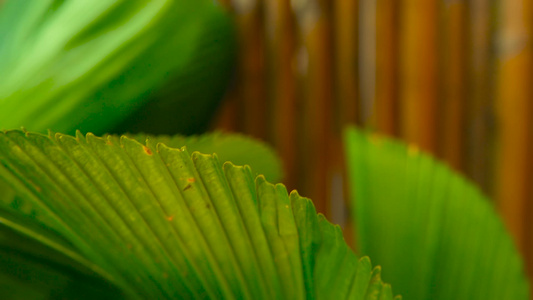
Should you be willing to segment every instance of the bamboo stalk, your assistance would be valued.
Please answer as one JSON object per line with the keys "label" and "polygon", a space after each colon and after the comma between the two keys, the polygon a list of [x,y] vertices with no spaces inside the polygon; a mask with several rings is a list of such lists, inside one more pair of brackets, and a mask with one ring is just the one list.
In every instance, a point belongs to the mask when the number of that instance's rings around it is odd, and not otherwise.
{"label": "bamboo stalk", "polygon": [[298,163],[297,149],[296,145],[297,137],[296,119],[297,115],[297,82],[294,67],[295,46],[294,19],[289,1],[281,0],[264,1],[265,25],[265,39],[267,76],[267,97],[270,107],[269,123],[271,130],[271,138],[284,164],[285,170],[285,178],[284,182],[289,189],[295,188],[298,175],[297,169]]}
{"label": "bamboo stalk", "polygon": [[401,2],[400,31],[399,35],[400,41],[400,90],[399,94],[401,105],[401,135],[409,142],[414,143],[426,150],[434,153],[436,149],[436,114],[437,92],[436,41],[437,27],[437,0],[410,0]]}
{"label": "bamboo stalk", "polygon": [[335,122],[339,132],[344,125],[349,124],[355,124],[360,122],[358,115],[358,108],[359,104],[358,95],[359,91],[358,78],[358,21],[358,7],[359,1],[351,0],[340,0],[333,2],[333,19],[332,17],[334,32],[334,53],[335,95],[336,99]]}
{"label": "bamboo stalk", "polygon": [[399,132],[398,115],[398,43],[398,1],[392,0],[378,0],[376,11],[376,77],[375,100],[374,108],[375,112],[375,127],[381,132],[393,136],[397,136]]}
{"label": "bamboo stalk", "polygon": [[465,121],[465,110],[466,106],[465,91],[466,74],[464,44],[465,46],[465,22],[466,4],[464,1],[442,2],[440,8],[441,15],[440,24],[442,25],[441,50],[439,54],[442,58],[440,67],[442,76],[440,90],[439,113],[439,155],[450,165],[455,169],[460,171],[463,170],[464,137],[463,132]]}
{"label": "bamboo stalk", "polygon": [[349,203],[347,195],[348,191],[345,184],[345,164],[342,140],[342,129],[349,124],[360,124],[359,111],[359,90],[358,59],[359,1],[353,0],[341,0],[332,2],[333,41],[334,85],[335,101],[333,114],[334,132],[330,140],[328,153],[331,161],[327,191],[331,191],[330,210],[331,221],[343,227],[343,233],[348,244],[353,245],[353,235],[348,224],[347,212]]}
{"label": "bamboo stalk", "polygon": [[237,26],[239,51],[238,72],[238,76],[236,82],[236,86],[239,92],[240,111],[239,112],[242,131],[258,138],[267,139],[267,134],[268,106],[266,100],[264,53],[264,22],[262,12],[262,7],[259,1],[248,1],[235,6],[235,21]]}
{"label": "bamboo stalk", "polygon": [[315,204],[318,211],[329,215],[329,194],[327,190],[329,169],[328,168],[328,142],[333,131],[331,125],[331,105],[333,97],[333,87],[332,83],[333,71],[332,66],[330,12],[329,1],[316,0],[314,1],[302,2],[305,6],[295,8],[302,41],[300,70],[301,74],[303,91],[302,95],[301,118],[301,129],[300,133],[301,143],[300,153],[302,158],[303,166],[302,174],[307,174],[300,186],[303,192],[315,200]]}
{"label": "bamboo stalk", "polygon": [[509,228],[514,236],[520,250],[528,256],[528,266],[533,269],[532,258],[530,254],[533,247],[531,240],[533,233],[527,217],[527,211],[532,209],[533,205],[527,202],[531,199],[531,171],[533,166],[531,157],[532,141],[532,125],[531,116],[533,109],[531,101],[533,94],[531,82],[533,61],[532,34],[531,25],[533,6],[530,0],[500,2],[500,21],[501,27],[497,46],[498,60],[498,81],[496,97],[496,106],[499,128],[497,160],[497,184],[496,195],[499,207]]}
{"label": "bamboo stalk", "polygon": [[376,5],[376,1],[360,1],[359,4],[359,42],[358,60],[359,72],[359,90],[360,98],[358,102],[359,106],[358,118],[360,119],[360,123],[366,126],[372,122],[374,104],[376,93]]}
{"label": "bamboo stalk", "polygon": [[466,127],[468,136],[466,144],[466,172],[490,196],[493,192],[493,165],[492,152],[494,141],[492,131],[494,115],[493,104],[494,100],[493,85],[493,58],[491,54],[492,35],[491,18],[492,4],[485,0],[470,0],[468,4],[467,18],[468,28],[468,42],[467,47],[468,55],[467,59],[468,71],[467,83],[468,87],[468,97],[466,117],[467,121]]}

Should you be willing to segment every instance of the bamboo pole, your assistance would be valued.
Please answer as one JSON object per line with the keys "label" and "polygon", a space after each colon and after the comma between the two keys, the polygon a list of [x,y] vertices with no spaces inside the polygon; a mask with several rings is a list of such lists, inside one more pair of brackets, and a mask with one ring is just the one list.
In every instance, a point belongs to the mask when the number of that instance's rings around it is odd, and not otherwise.
{"label": "bamboo pole", "polygon": [[358,67],[359,65],[359,93],[360,97],[358,102],[359,108],[358,117],[362,125],[366,126],[372,123],[374,104],[376,93],[376,32],[376,1],[359,1],[359,13],[358,17],[359,26],[358,30],[359,36]]}
{"label": "bamboo pole", "polygon": [[465,1],[440,2],[440,11],[441,37],[440,41],[441,45],[439,54],[441,63],[439,67],[442,75],[440,89],[439,109],[438,124],[439,128],[438,153],[445,161],[455,169],[461,171],[463,170],[464,160],[464,138],[465,112],[466,108],[465,97],[466,68],[465,64],[466,60],[464,48],[465,42],[465,29],[466,5]]}
{"label": "bamboo pole", "polygon": [[468,91],[467,113],[466,134],[468,135],[466,143],[466,173],[489,195],[493,195],[493,179],[494,169],[492,156],[494,140],[493,129],[494,109],[493,104],[494,100],[493,83],[495,79],[493,70],[494,66],[491,48],[493,34],[491,13],[494,5],[485,0],[469,0],[467,14],[468,39],[467,48],[467,63],[468,75],[467,79]]}
{"label": "bamboo pole", "polygon": [[290,2],[285,0],[264,1],[266,63],[267,71],[267,98],[270,105],[269,110],[269,125],[271,138],[284,164],[285,174],[284,182],[289,189],[295,189],[298,176],[297,168],[298,164],[297,147],[297,128],[296,124],[297,114],[297,82],[294,67],[295,46],[294,21]]}
{"label": "bamboo pole", "polygon": [[351,0],[340,0],[332,2],[333,6],[333,15],[334,53],[335,95],[336,99],[335,112],[336,117],[335,120],[339,131],[347,124],[354,124],[359,123],[358,112],[359,101],[358,100],[359,87],[358,68],[358,23],[359,1]]}
{"label": "bamboo pole", "polygon": [[265,33],[262,7],[260,1],[248,1],[246,2],[238,2],[234,5],[235,11],[235,19],[238,35],[239,56],[238,67],[238,76],[236,82],[236,87],[239,91],[240,109],[239,111],[241,126],[243,132],[261,139],[267,139],[268,106],[266,100],[264,53],[264,43]]}
{"label": "bamboo pole", "polygon": [[333,42],[334,84],[335,101],[333,114],[334,130],[328,151],[331,162],[328,178],[329,185],[327,189],[331,192],[330,213],[331,221],[343,227],[344,236],[349,245],[354,245],[353,234],[347,212],[349,203],[347,195],[349,190],[345,184],[346,170],[343,150],[342,131],[347,124],[360,124],[359,111],[359,90],[358,59],[359,1],[353,0],[340,0],[332,2]]}
{"label": "bamboo pole", "polygon": [[409,142],[414,143],[426,150],[434,153],[436,149],[436,119],[437,85],[436,42],[437,28],[437,0],[408,0],[401,2],[399,34],[400,42],[400,89],[399,94],[401,105],[401,135]]}
{"label": "bamboo pole", "polygon": [[302,174],[306,174],[300,184],[303,193],[313,198],[318,212],[329,215],[329,197],[328,188],[329,158],[328,151],[329,139],[333,132],[331,124],[331,114],[333,95],[333,71],[332,67],[333,63],[331,50],[332,44],[329,1],[315,0],[313,1],[299,2],[303,5],[295,8],[302,43],[299,54],[300,63],[299,68],[302,81],[302,94],[300,138],[301,142],[300,154],[302,158]]}
{"label": "bamboo pole", "polygon": [[533,245],[531,241],[533,234],[527,220],[527,211],[533,209],[531,202],[531,171],[533,166],[531,157],[532,141],[532,125],[531,115],[533,111],[532,102],[533,92],[531,83],[533,62],[532,39],[532,28],[531,24],[533,7],[531,0],[500,1],[500,22],[501,26],[498,38],[497,48],[498,80],[496,98],[496,108],[499,128],[497,160],[497,180],[496,195],[499,207],[509,228],[514,236],[520,250],[527,255],[529,269],[533,270],[532,255]]}
{"label": "bamboo pole", "polygon": [[391,136],[397,136],[399,132],[398,115],[398,50],[398,1],[392,0],[378,0],[376,11],[376,77],[375,100],[374,108],[375,112],[374,120],[377,130]]}

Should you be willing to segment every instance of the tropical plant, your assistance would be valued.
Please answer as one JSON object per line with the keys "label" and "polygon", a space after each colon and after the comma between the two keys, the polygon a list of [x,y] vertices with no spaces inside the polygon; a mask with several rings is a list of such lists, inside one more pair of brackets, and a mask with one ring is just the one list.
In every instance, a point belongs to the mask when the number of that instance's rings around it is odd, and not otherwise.
{"label": "tropical plant", "polygon": [[[63,0],[10,0],[0,6],[0,77],[0,128],[11,129],[0,132],[0,299],[161,299],[165,298],[264,299],[393,299],[392,286],[381,281],[381,267],[372,267],[368,257],[358,257],[345,243],[340,227],[332,225],[316,211],[311,201],[275,183],[282,179],[281,162],[267,145],[242,135],[215,133],[193,136],[175,135],[204,131],[228,81],[234,56],[233,32],[230,17],[212,0],[99,1]],[[425,155],[414,155],[411,149],[351,129],[346,140],[354,198],[359,252],[372,258],[385,267],[384,274],[407,299],[527,299],[528,291],[521,261],[495,213],[474,188]],[[144,131],[152,134],[103,134]],[[21,125],[33,132],[17,130]],[[488,244],[496,247],[483,253]]]}
{"label": "tropical plant", "polygon": [[44,133],[48,129],[73,134],[75,130],[90,131],[96,134],[109,132],[135,131],[195,133],[204,130],[227,84],[233,60],[233,32],[230,18],[210,0],[130,0],[126,1],[104,0],[94,1],[72,0],[12,0],[0,5],[0,90],[0,126],[4,128],[25,128]]}
{"label": "tropical plant", "polygon": [[529,287],[522,260],[503,224],[491,204],[473,184],[444,165],[416,148],[388,138],[349,127],[345,135],[345,141],[352,197],[352,210],[359,253],[371,256],[376,262],[384,267],[384,278],[392,283],[397,291],[407,299],[529,299]]}
{"label": "tropical plant", "polygon": [[[217,133],[194,137],[129,134],[131,138],[109,134],[100,139],[92,134],[72,136],[50,132],[46,135],[18,130],[0,132],[0,292],[2,299],[187,298],[290,299],[339,297],[358,299],[392,299],[391,286],[381,283],[379,267],[372,269],[369,258],[357,258],[344,241],[339,227],[331,224],[315,211],[311,201],[294,192],[289,195],[283,185],[269,184],[265,178],[280,180],[281,164],[271,149],[259,142],[239,135]],[[77,129],[99,133],[125,130],[134,131],[191,133],[203,130],[227,82],[233,47],[231,24],[227,15],[210,1],[163,0],[153,1],[7,1],[0,12],[0,73],[4,79],[0,84],[0,127],[9,128],[24,126],[42,133],[49,128],[72,133]],[[184,147],[218,155],[189,154]],[[253,166],[238,167],[227,161]]]}
{"label": "tropical plant", "polygon": [[[371,269],[369,258],[358,259],[345,243],[340,228],[327,222],[323,216],[317,214],[310,200],[301,197],[295,192],[288,195],[285,186],[269,184],[262,175],[254,178],[250,167],[238,167],[226,162],[222,168],[216,155],[207,155],[196,152],[191,155],[184,149],[171,148],[153,139],[148,139],[145,145],[126,137],[108,136],[104,138],[79,134],[75,137],[61,134],[40,135],[16,130],[0,133],[0,175],[17,193],[2,201],[0,230],[2,258],[8,267],[1,273],[3,296],[10,298],[74,298],[115,297],[150,299],[158,298],[295,299],[311,298],[392,299],[391,287],[380,282],[380,267]],[[20,274],[20,266],[28,269],[28,273]]]}

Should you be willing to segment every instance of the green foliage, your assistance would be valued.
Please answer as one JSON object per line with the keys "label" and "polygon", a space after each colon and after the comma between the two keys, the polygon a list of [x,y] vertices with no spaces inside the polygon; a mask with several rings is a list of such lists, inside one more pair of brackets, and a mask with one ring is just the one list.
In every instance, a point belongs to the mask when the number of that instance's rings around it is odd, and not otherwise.
{"label": "green foliage", "polygon": [[78,129],[97,133],[139,130],[154,132],[190,133],[204,130],[227,84],[233,59],[234,41],[230,18],[210,0],[125,0],[73,1],[47,0],[9,0],[0,7],[0,104],[0,128],[9,129],[24,127],[44,133],[47,129],[70,133]]}
{"label": "green foliage", "polygon": [[[250,165],[255,172],[254,176],[263,175],[267,180],[275,182],[280,181],[283,173],[280,160],[272,149],[266,145],[244,135],[233,133],[231,134],[219,132],[216,132],[193,136],[174,135],[172,136],[167,135],[127,134],[128,137],[136,140],[141,143],[149,142],[152,146],[161,143],[173,148],[180,148],[185,146],[190,153],[197,151],[203,153],[216,153],[222,165],[225,162],[229,161],[237,165]],[[114,140],[118,143],[118,136],[113,136]]]}
{"label": "green foliage", "polygon": [[[61,134],[47,136],[19,131],[8,131],[0,134],[0,177],[16,190],[18,197],[5,197],[0,210],[0,248],[15,266],[0,272],[3,282],[13,282],[11,295],[24,299],[38,295],[53,297],[93,298],[110,297],[161,299],[165,298],[312,299],[392,299],[391,287],[381,282],[379,267],[372,270],[368,258],[358,259],[345,243],[339,227],[331,224],[321,215],[317,215],[311,201],[293,192],[289,195],[283,185],[269,184],[262,175],[255,179],[250,168],[226,163],[221,167],[217,157],[196,152],[189,156],[187,151],[149,142],[145,145],[126,137],[99,138],[92,135],[74,137]],[[20,267],[27,267],[36,271],[20,274],[15,271]],[[93,291],[91,295],[76,291],[87,286]]]}
{"label": "green foliage", "polygon": [[511,239],[490,203],[472,184],[429,156],[399,142],[380,137],[351,128],[346,133],[346,148],[352,194],[353,214],[355,220],[357,243],[362,254],[371,256],[384,270],[384,278],[392,283],[397,291],[408,299],[529,299],[529,289],[522,262]]}
{"label": "green foliage", "polygon": [[[270,182],[281,180],[281,164],[269,147],[240,135],[165,136],[144,134],[95,136],[29,133],[18,130],[0,132],[0,297],[11,299],[189,299],[393,299],[391,286],[381,281],[381,267],[372,268],[369,257],[358,258],[345,242],[341,230],[317,213],[311,201]],[[53,0],[8,0],[0,8],[0,128],[26,127],[33,131],[106,132],[196,133],[204,131],[228,82],[234,56],[234,32],[228,15],[212,0],[125,0],[75,1]],[[486,199],[469,182],[415,149],[351,129],[345,135],[358,243],[362,254],[369,255],[385,268],[384,274],[407,299],[528,299],[529,290],[520,258],[504,228]]]}

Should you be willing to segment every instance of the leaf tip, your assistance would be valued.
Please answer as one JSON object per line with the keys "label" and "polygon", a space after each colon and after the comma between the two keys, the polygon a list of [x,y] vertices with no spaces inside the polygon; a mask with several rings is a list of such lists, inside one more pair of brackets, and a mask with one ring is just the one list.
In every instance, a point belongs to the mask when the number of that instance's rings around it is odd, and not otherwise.
{"label": "leaf tip", "polygon": [[80,141],[85,138],[85,137],[80,130],[76,130],[75,135],[76,140],[79,141]]}
{"label": "leaf tip", "polygon": [[264,185],[262,184],[268,183],[264,175],[260,174],[262,175],[258,175],[255,180],[257,186]]}

